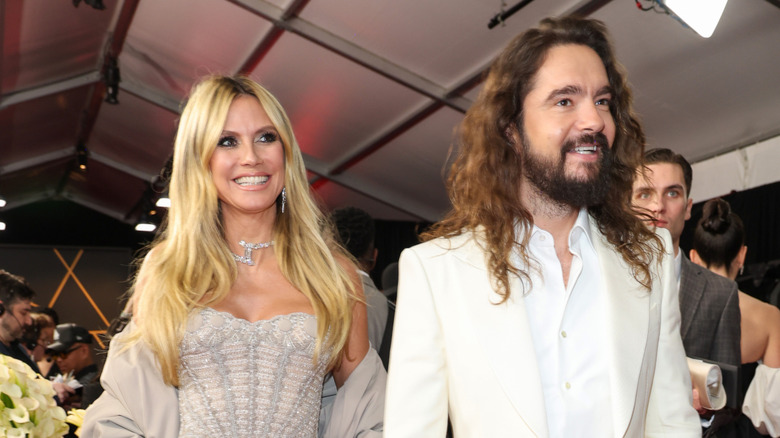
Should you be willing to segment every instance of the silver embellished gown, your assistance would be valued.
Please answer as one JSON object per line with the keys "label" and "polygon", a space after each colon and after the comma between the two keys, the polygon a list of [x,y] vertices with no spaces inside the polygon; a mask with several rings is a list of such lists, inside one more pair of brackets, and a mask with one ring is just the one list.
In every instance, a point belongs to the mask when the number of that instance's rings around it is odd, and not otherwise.
{"label": "silver embellished gown", "polygon": [[312,361],[316,340],[316,318],[306,313],[295,313],[253,323],[210,308],[205,308],[191,316],[180,349],[181,364],[179,373],[180,383],[179,393],[180,437],[316,437],[320,412],[322,387],[329,355],[322,353],[316,363]]}

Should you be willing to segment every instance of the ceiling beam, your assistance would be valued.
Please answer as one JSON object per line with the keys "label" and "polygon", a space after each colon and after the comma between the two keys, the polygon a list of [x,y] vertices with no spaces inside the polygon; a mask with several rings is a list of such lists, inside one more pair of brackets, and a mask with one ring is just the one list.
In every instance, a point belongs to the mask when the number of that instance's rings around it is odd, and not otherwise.
{"label": "ceiling beam", "polygon": [[49,199],[54,197],[54,192],[50,190],[45,191],[41,191],[30,194],[25,196],[19,197],[15,197],[12,199],[7,199],[7,206],[3,207],[3,211],[7,211],[37,202],[43,200]]}
{"label": "ceiling beam", "polygon": [[70,201],[99,212],[105,215],[127,224],[132,224],[133,222],[118,212],[103,205],[87,200],[86,200],[71,192],[65,191],[62,197]]}
{"label": "ceiling beam", "polygon": [[154,174],[144,171],[138,169],[95,152],[89,151],[89,160],[93,160],[112,168],[150,183],[154,181],[160,174],[154,173]]}
{"label": "ceiling beam", "polygon": [[284,11],[274,5],[263,0],[228,0],[272,22],[275,26],[298,35],[313,43],[333,52],[377,73],[401,85],[411,89],[458,111],[465,113],[471,103],[468,99],[460,96],[449,96],[444,88],[414,73],[388,61],[352,43],[310,23],[297,17],[285,18]]}
{"label": "ceiling beam", "polygon": [[74,157],[75,151],[73,147],[68,147],[43,154],[32,156],[32,157],[10,163],[4,166],[0,166],[0,174],[8,174],[20,171],[64,158]]}
{"label": "ceiling beam", "polygon": [[134,82],[123,81],[120,87],[122,91],[128,92],[155,105],[177,114],[181,114],[182,111],[181,102],[171,98],[166,95],[152,91],[151,89],[138,84]]}
{"label": "ceiling beam", "polygon": [[87,85],[93,84],[101,80],[101,76],[99,71],[94,71],[56,82],[8,94],[0,99],[0,109],[16,104],[59,93]]}
{"label": "ceiling beam", "polygon": [[[441,102],[435,101],[424,106],[403,120],[357,148],[351,153],[342,159],[336,164],[328,175],[336,175],[340,174],[380,149],[415,126],[442,107]],[[459,96],[466,93],[482,82],[490,67],[492,61],[464,79],[457,85],[445,93],[446,96]],[[573,15],[586,16],[591,14],[612,0],[582,0],[571,6],[562,15]]]}
{"label": "ceiling beam", "polygon": [[[248,75],[255,69],[284,33],[284,29],[274,26],[258,45],[253,52],[242,65],[239,69],[239,74]],[[283,22],[297,15],[303,10],[310,0],[294,0],[284,11],[280,17]]]}
{"label": "ceiling beam", "polygon": [[[425,105],[395,125],[366,142],[365,144],[355,148],[353,152],[337,162],[329,174],[332,175],[337,175],[342,173],[378,150],[418,124],[444,106],[439,102],[435,101]],[[481,82],[485,73],[489,67],[489,64],[467,77],[454,87],[448,91],[447,95],[454,96],[466,93]]]}
{"label": "ceiling beam", "polygon": [[[98,60],[98,64],[101,74],[105,71],[108,56],[118,58],[120,54],[130,26],[140,0],[124,0],[121,5],[121,9],[118,11],[109,27],[104,44],[105,51],[101,55]],[[92,133],[97,116],[103,101],[103,97],[106,87],[104,81],[99,81],[93,86],[89,100],[85,108],[82,113],[77,133],[76,144],[82,144],[86,145]]]}
{"label": "ceiling beam", "polygon": [[[424,220],[433,222],[440,219],[441,213],[428,205],[411,200],[405,197],[401,197],[382,186],[373,184],[369,182],[355,178],[347,174],[335,175],[328,175],[328,166],[317,159],[303,153],[306,169],[309,171],[367,197],[380,202],[393,208]],[[323,184],[320,179],[314,181],[315,184]]]}
{"label": "ceiling beam", "polygon": [[[4,30],[0,32],[0,72],[3,72],[3,62],[5,58],[4,47],[5,49],[5,30],[10,28],[6,22],[6,5],[4,0],[0,0],[0,29]],[[3,109],[2,102],[2,81],[0,81],[0,109]],[[18,22],[17,26],[21,26]]]}

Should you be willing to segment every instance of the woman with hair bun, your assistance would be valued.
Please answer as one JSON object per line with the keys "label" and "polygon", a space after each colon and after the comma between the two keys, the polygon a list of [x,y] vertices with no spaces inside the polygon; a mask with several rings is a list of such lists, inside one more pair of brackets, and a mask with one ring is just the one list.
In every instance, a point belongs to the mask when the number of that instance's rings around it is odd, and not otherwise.
{"label": "woman with hair bun", "polygon": [[[740,291],[739,302],[741,321],[741,356],[743,364],[756,362],[760,362],[746,395],[743,410],[760,432],[776,437],[780,436],[780,309]],[[747,248],[744,244],[745,240],[745,228],[739,216],[732,212],[728,203],[719,197],[704,204],[702,217],[694,230],[693,248],[690,252],[690,260],[717,274],[734,280],[743,269]]]}
{"label": "woman with hair bun", "polygon": [[[133,322],[113,340],[101,380],[106,392],[87,411],[83,436],[96,437],[318,437],[381,436],[385,373],[378,356],[368,343],[365,302],[354,262],[334,240],[331,227],[312,198],[301,153],[288,118],[278,101],[263,87],[246,77],[210,76],[195,86],[183,110],[175,142],[169,191],[171,202],[166,223],[144,260],[133,285]],[[321,405],[323,380],[329,376],[334,378],[339,392],[327,409]]]}

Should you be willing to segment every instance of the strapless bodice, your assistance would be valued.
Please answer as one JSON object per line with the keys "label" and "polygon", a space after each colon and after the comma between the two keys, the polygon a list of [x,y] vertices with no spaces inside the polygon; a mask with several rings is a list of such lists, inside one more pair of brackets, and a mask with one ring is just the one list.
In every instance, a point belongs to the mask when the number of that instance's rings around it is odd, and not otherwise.
{"label": "strapless bodice", "polygon": [[210,308],[193,312],[180,347],[179,394],[180,424],[180,437],[316,437],[321,399],[323,379],[327,369],[328,353],[321,354],[317,362],[313,362],[316,339],[316,317],[305,313],[295,313],[253,323]]}

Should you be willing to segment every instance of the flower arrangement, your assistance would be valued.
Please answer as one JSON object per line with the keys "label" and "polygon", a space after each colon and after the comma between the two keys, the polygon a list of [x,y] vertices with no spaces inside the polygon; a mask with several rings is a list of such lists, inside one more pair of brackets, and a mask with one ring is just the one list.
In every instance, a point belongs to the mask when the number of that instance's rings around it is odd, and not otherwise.
{"label": "flower arrangement", "polygon": [[37,375],[29,366],[18,360],[8,356],[0,355],[0,436],[12,438],[20,438],[29,437],[42,438],[61,437],[68,432],[65,411],[57,405],[54,399],[55,392],[50,382]]}

